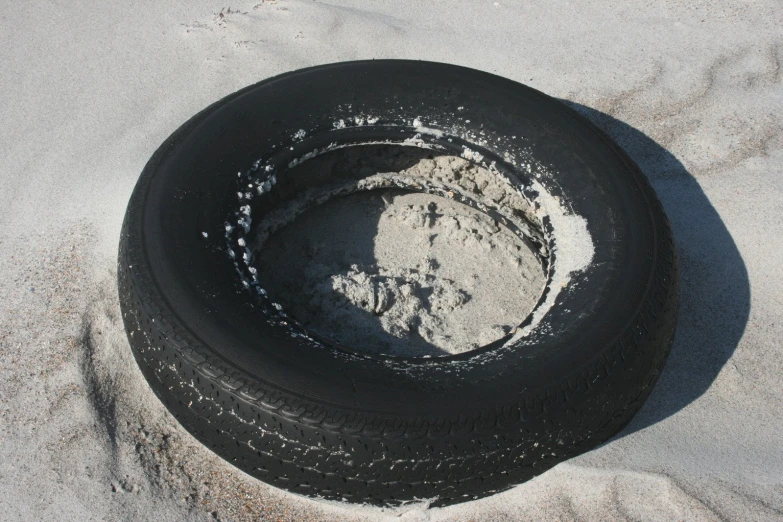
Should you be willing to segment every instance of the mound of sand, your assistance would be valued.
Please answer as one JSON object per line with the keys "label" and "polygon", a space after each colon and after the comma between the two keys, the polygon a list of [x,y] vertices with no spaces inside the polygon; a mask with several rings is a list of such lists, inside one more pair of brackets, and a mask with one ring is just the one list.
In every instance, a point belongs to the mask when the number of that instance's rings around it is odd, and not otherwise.
{"label": "mound of sand", "polygon": [[[515,328],[530,312],[542,293],[546,278],[536,253],[518,236],[486,214],[449,199],[428,194],[382,189],[336,197],[310,210],[275,232],[265,243],[254,246],[260,282],[283,307],[309,329],[322,336],[357,349],[395,355],[432,356],[462,353],[498,340]],[[359,168],[362,161],[405,163],[406,168],[396,172],[422,180],[435,179],[463,187],[478,197],[499,200],[521,198],[510,190],[504,190],[492,174],[461,159],[448,156],[427,157],[424,150],[399,151],[392,147],[359,147],[310,168]],[[390,159],[376,158],[389,153]]]}

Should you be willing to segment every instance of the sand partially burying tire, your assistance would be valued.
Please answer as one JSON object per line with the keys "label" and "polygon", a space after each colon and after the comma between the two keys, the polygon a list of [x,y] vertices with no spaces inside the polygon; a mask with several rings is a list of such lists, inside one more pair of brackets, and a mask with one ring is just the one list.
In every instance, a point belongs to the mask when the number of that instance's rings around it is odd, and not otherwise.
{"label": "sand partially burying tire", "polygon": [[[411,356],[444,355],[462,353],[501,339],[529,314],[540,296],[546,281],[538,258],[520,238],[489,216],[463,204],[437,196],[394,189],[381,189],[336,197],[308,211],[275,232],[257,251],[256,264],[262,284],[287,312],[316,334],[350,347],[371,352]],[[404,171],[419,174],[452,167],[465,170],[470,164],[458,158],[444,156],[422,159]],[[470,166],[473,177],[456,176],[475,187],[476,167]]]}

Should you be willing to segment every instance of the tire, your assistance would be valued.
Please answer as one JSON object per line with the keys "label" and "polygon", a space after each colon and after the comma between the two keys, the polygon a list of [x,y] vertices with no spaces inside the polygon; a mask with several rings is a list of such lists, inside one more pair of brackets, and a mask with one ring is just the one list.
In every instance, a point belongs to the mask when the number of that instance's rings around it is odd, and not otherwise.
{"label": "tire", "polygon": [[[660,374],[673,341],[678,305],[677,257],[669,223],[650,185],[632,161],[598,129],[566,106],[535,90],[491,74],[439,63],[381,60],[326,65],[285,74],[246,88],[206,108],[172,134],[153,155],[140,177],[127,208],[119,246],[118,285],[124,323],[135,359],[156,395],[186,429],[211,450],[250,475],[275,486],[310,496],[382,505],[425,499],[440,506],[489,495],[527,480],[609,439],[624,427],[643,404]],[[584,222],[594,247],[590,265],[570,274],[567,289],[547,288],[551,306],[523,324],[527,335],[456,356],[416,359],[375,356],[328,344],[304,332],[247,286],[249,276],[227,253],[226,244],[243,228],[226,233],[224,221],[237,218],[237,180],[265,173],[258,165],[270,164],[278,177],[307,152],[345,143],[405,141],[418,140],[459,153],[468,146],[507,171],[520,186],[536,182]],[[546,243],[552,258],[569,245],[556,245],[556,233]],[[526,172],[525,157],[543,174],[537,181]],[[410,122],[416,117],[439,131],[424,132]]]}

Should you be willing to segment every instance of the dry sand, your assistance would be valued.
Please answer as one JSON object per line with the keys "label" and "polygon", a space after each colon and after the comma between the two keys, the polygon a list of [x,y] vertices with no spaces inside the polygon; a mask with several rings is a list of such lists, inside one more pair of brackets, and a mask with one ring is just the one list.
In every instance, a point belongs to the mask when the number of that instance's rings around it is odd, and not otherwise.
{"label": "dry sand", "polygon": [[[79,0],[63,3],[31,2],[1,5],[0,177],[0,512],[4,519],[115,520],[378,520],[386,517],[412,520],[783,520],[783,271],[779,254],[783,248],[783,86],[783,7],[777,2],[473,2],[328,2],[290,0],[162,5],[158,2],[95,3]],[[200,446],[167,414],[147,388],[134,364],[118,318],[114,264],[120,224],[130,192],[146,160],[167,135],[202,107],[244,86],[283,71],[341,60],[386,57],[448,61],[501,74],[566,100],[612,135],[639,163],[659,193],[674,228],[681,255],[682,305],[679,330],[670,360],[648,403],[624,431],[606,444],[504,494],[444,509],[387,511],[311,501],[276,490],[243,475]]]}
{"label": "dry sand", "polygon": [[[295,199],[279,202],[263,223],[273,222],[276,231],[269,236],[269,225],[260,229],[253,247],[261,286],[295,318],[316,334],[359,350],[402,356],[440,356],[467,352],[505,337],[530,313],[540,297],[546,283],[542,265],[533,247],[488,215],[446,197],[400,190],[378,189],[336,197],[301,214],[291,211],[329,192],[333,182],[304,192],[287,189]],[[336,151],[291,170],[277,188],[288,180],[358,178],[373,173],[374,178],[405,177],[426,186],[431,180],[457,190],[464,189],[475,199],[525,211],[529,206],[520,195],[494,174],[459,157],[435,155],[425,149],[382,146],[366,146]],[[522,217],[512,219],[532,228]]]}
{"label": "dry sand", "polygon": [[258,261],[262,284],[293,316],[317,334],[363,351],[409,356],[435,356],[462,353],[496,341],[506,335],[530,313],[546,282],[538,260],[512,232],[503,230],[490,218],[454,201],[430,195],[387,191],[383,194],[370,192],[337,198],[311,211],[277,233],[267,245]]}

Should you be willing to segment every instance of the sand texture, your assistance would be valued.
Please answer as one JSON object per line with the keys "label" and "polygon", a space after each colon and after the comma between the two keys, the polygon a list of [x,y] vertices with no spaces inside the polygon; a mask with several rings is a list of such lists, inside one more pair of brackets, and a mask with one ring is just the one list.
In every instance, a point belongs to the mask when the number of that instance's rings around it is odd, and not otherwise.
{"label": "sand texture", "polygon": [[[777,1],[567,2],[445,2],[268,0],[178,3],[146,2],[99,3],[75,0],[55,5],[39,1],[0,4],[1,101],[0,106],[0,382],[0,512],[5,520],[546,520],[783,520],[783,182],[783,6]],[[167,136],[201,108],[246,85],[292,69],[343,60],[389,57],[451,62],[507,76],[564,100],[618,141],[639,164],[659,194],[673,227],[681,258],[682,302],[678,332],[670,359],[648,402],[627,428],[605,444],[503,494],[449,508],[385,510],[317,502],[273,489],[239,472],[197,443],[160,405],[136,368],[123,332],[116,295],[116,253],[125,206],[144,163]]]}
{"label": "sand texture", "polygon": [[[379,189],[336,197],[301,214],[261,243],[253,245],[260,283],[276,301],[307,328],[328,339],[359,350],[402,356],[439,356],[463,353],[500,339],[519,325],[537,303],[546,282],[543,268],[533,249],[513,232],[486,214],[444,197],[399,190]],[[485,169],[474,166],[462,158],[430,155],[426,150],[391,147],[363,147],[337,152],[305,166],[307,171],[293,174],[302,179],[321,174],[320,170],[350,170],[355,177],[367,163],[378,163],[377,171],[392,169],[394,175],[409,176],[426,184],[430,179],[467,189],[475,198],[500,200],[522,198]],[[283,214],[302,199],[278,203]],[[515,206],[521,209],[527,206],[521,201]]]}
{"label": "sand texture", "polygon": [[356,194],[335,199],[309,212],[273,236],[258,261],[262,282],[269,281],[266,287],[305,326],[323,336],[366,351],[408,356],[443,355],[462,353],[499,339],[518,325],[532,309],[541,293],[545,280],[538,260],[516,236],[498,226],[494,220],[463,205],[435,196],[385,191]]}

